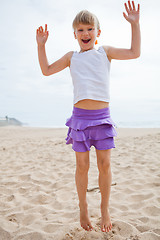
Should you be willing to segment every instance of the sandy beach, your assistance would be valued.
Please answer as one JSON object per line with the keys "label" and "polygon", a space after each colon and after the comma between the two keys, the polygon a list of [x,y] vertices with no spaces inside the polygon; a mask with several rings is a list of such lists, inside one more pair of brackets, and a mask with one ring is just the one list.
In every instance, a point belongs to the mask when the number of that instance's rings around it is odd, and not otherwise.
{"label": "sandy beach", "polygon": [[98,173],[94,148],[91,149],[90,158],[89,182],[87,196],[89,207],[89,213],[94,229],[92,232],[87,232],[80,227],[79,218],[78,199],[76,191],[74,175],[75,173],[75,154],[70,145],[65,145],[65,140],[67,129],[56,129],[20,127],[0,127],[0,240],[92,240],[96,239],[117,240],[160,240],[160,129],[117,129],[118,137],[115,138],[116,148],[112,150],[112,182],[110,202],[110,211],[113,227],[111,233],[102,233],[100,229],[100,193],[98,187]]}

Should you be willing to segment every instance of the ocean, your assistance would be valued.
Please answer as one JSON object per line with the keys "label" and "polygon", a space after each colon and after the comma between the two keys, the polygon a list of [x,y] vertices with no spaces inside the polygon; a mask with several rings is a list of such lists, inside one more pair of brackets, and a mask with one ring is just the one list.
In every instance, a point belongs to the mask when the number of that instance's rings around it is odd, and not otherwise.
{"label": "ocean", "polygon": [[[14,118],[18,120],[23,123],[23,126],[35,127],[52,128],[64,128],[66,120],[71,116],[72,112],[72,98],[68,99],[68,101],[66,97],[66,101],[52,102],[44,101],[40,103],[34,104],[29,104],[24,107],[24,105],[20,106],[18,105],[10,106],[6,106],[0,105],[4,107],[0,113],[0,117],[8,116],[10,118]],[[154,100],[150,101],[146,100],[139,100],[134,101],[128,100],[113,100],[110,104],[110,108],[111,116],[113,120],[118,128],[160,128],[160,100]]]}
{"label": "ocean", "polygon": [[[133,102],[125,101],[119,101],[118,105],[116,100],[115,102],[110,104],[110,108],[111,116],[113,120],[115,123],[116,127],[121,128],[160,128],[160,102],[158,101],[153,101],[148,103],[147,101],[142,101],[136,104],[132,101]],[[42,127],[61,128],[65,127],[65,125],[66,119],[70,117],[72,113],[72,109],[71,105],[65,104],[67,105],[63,107],[63,110],[61,104],[59,104],[58,107],[53,108],[52,111],[46,108],[39,112],[39,111],[33,113],[29,116],[27,116],[23,117],[23,121],[27,126],[36,127]]]}

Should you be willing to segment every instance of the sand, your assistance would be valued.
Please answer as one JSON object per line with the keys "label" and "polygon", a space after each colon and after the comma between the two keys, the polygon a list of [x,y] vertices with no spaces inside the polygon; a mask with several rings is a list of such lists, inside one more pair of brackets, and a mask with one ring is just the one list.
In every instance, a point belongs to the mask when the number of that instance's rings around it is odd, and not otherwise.
{"label": "sand", "polygon": [[111,233],[102,233],[100,229],[100,193],[98,187],[98,174],[94,147],[91,151],[90,160],[91,164],[89,172],[89,181],[87,197],[89,206],[89,213],[94,229],[92,232],[87,232],[80,227],[79,220],[78,198],[77,197],[74,177],[75,169],[75,155],[71,148],[71,145],[66,145],[64,140],[68,129],[54,129],[19,127],[0,127],[0,240],[81,240],[99,239],[124,240],[156,240],[160,239],[160,129],[117,129],[118,133],[116,140],[116,148],[112,150],[112,171],[113,177],[112,182],[110,202],[110,211],[113,227]]}

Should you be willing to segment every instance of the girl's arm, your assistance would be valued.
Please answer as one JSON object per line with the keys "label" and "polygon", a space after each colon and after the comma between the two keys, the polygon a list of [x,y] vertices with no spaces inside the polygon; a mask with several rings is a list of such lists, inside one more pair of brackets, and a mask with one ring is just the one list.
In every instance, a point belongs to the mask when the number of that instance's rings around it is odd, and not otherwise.
{"label": "girl's arm", "polygon": [[131,44],[131,48],[129,49],[116,48],[108,46],[104,46],[104,48],[109,59],[109,60],[113,59],[124,60],[138,58],[140,55],[140,46],[141,40],[140,31],[139,18],[140,8],[140,4],[138,4],[138,7],[136,11],[135,5],[133,0],[132,3],[132,7],[130,1],[128,1],[128,7],[126,3],[125,4],[125,8],[128,15],[127,16],[124,12],[123,15],[127,21],[131,24],[132,36]]}
{"label": "girl's arm", "polygon": [[38,46],[38,54],[39,62],[42,72],[45,76],[48,76],[58,72],[69,66],[70,66],[70,60],[72,56],[73,52],[69,52],[66,54],[61,58],[52,64],[50,65],[49,66],[48,62],[45,49],[45,44],[48,38],[49,33],[47,30],[47,23],[45,26],[45,32],[42,27],[42,26],[37,29],[37,33],[36,37]]}

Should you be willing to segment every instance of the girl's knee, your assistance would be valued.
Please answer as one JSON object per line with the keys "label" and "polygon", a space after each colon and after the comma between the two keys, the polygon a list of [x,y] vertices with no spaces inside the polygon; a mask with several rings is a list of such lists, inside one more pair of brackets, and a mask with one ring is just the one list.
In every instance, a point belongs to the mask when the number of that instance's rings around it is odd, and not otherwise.
{"label": "girl's knee", "polygon": [[89,168],[89,163],[88,163],[85,161],[77,161],[76,168],[78,172],[83,174],[88,172]]}
{"label": "girl's knee", "polygon": [[99,161],[98,166],[99,171],[105,173],[107,173],[110,169],[111,165],[109,160],[103,160],[105,161],[101,160],[103,161]]}
{"label": "girl's knee", "polygon": [[110,160],[111,151],[109,150],[103,150],[105,151],[101,150],[98,150],[96,151],[97,155],[97,163],[99,171],[100,172],[107,173],[110,169],[111,165]]}
{"label": "girl's knee", "polygon": [[82,153],[78,154],[77,152],[76,157],[76,169],[78,172],[83,174],[88,172],[89,168],[89,156],[87,152],[86,151],[86,155],[85,153],[83,154],[84,153],[80,154]]}
{"label": "girl's knee", "polygon": [[111,155],[106,156],[108,155],[104,156],[102,156],[98,158],[97,157],[97,161],[99,172],[105,173],[109,173],[107,172],[111,169],[110,156]]}

